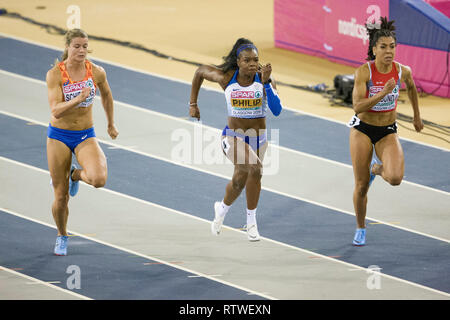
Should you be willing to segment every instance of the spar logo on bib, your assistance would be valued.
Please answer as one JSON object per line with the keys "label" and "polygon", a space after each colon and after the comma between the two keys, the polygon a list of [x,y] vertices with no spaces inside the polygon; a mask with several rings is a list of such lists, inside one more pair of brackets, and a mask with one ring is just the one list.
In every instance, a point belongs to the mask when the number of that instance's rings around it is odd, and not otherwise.
{"label": "spar logo on bib", "polygon": [[253,91],[232,91],[231,94],[231,98],[236,99],[251,99],[255,98],[255,92]]}
{"label": "spar logo on bib", "polygon": [[63,86],[64,93],[68,93],[80,91],[85,87],[86,87],[86,82],[77,82],[79,83],[75,83],[66,85]]}

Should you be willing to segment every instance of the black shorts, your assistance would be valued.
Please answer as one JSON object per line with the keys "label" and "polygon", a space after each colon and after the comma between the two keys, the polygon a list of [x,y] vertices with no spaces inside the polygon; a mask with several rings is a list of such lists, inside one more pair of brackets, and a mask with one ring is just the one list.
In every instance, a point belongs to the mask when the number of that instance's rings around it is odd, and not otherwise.
{"label": "black shorts", "polygon": [[384,137],[388,135],[393,133],[397,133],[397,126],[396,122],[387,126],[374,126],[366,123],[362,121],[355,115],[347,125],[348,127],[352,127],[363,133],[368,136],[373,144],[375,144]]}

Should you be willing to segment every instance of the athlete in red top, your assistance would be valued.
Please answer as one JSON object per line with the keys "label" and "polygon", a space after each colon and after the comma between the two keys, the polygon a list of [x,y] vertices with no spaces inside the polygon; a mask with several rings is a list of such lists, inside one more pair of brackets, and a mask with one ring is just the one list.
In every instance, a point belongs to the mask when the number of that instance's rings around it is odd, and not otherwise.
{"label": "athlete in red top", "polygon": [[357,69],[355,73],[355,81],[353,91],[353,108],[356,114],[349,123],[350,131],[350,150],[355,180],[353,199],[357,225],[353,244],[359,246],[365,245],[365,223],[368,189],[376,175],[380,175],[383,179],[392,185],[399,185],[403,179],[404,169],[404,157],[397,133],[396,118],[396,108],[401,82],[406,84],[408,96],[414,112],[414,127],[418,133],[424,128],[419,111],[417,90],[412,77],[410,68],[395,61],[396,36],[394,30],[393,21],[388,21],[386,17],[381,19],[381,24],[366,24],[369,35],[368,62]]}

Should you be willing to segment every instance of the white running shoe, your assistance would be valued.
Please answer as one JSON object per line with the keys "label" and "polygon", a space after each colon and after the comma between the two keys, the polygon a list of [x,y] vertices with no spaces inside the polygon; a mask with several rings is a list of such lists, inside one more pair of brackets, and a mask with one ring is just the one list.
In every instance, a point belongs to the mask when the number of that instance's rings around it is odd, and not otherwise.
{"label": "white running shoe", "polygon": [[215,215],[214,219],[211,224],[211,230],[212,234],[216,236],[220,234],[220,233],[225,216],[223,216],[221,217],[219,213],[219,206],[221,206],[221,202],[215,202],[214,207]]}
{"label": "white running shoe", "polygon": [[260,236],[258,231],[257,226],[256,224],[252,224],[254,225],[247,226],[247,232],[248,240],[251,241],[258,241],[260,240]]}

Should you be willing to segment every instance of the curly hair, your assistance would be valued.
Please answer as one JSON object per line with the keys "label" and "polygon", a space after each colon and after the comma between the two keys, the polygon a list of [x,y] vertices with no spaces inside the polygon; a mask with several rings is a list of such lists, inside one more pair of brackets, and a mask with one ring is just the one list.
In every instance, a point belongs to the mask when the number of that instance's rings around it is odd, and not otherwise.
{"label": "curly hair", "polygon": [[366,28],[369,35],[369,39],[368,56],[366,60],[370,61],[375,59],[372,48],[375,47],[380,37],[392,37],[396,44],[396,35],[395,31],[394,20],[390,21],[387,20],[387,17],[380,17],[381,23],[379,24],[375,23],[366,23]]}

